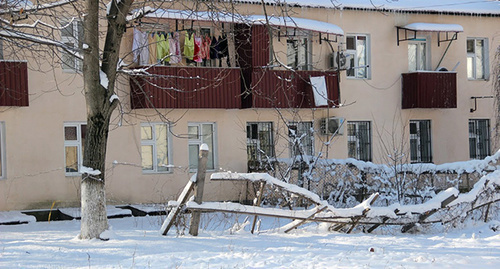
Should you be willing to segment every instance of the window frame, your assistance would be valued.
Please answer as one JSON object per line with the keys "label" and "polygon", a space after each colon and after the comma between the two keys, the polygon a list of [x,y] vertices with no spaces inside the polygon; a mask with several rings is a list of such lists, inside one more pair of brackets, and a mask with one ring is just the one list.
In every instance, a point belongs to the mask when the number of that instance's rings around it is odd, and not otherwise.
{"label": "window frame", "polygon": [[[196,160],[198,160],[197,156],[199,155],[199,150],[202,144],[204,144],[206,140],[202,138],[208,135],[203,133],[203,125],[210,125],[212,128],[212,146],[209,145],[209,159],[207,162],[207,166],[206,171],[215,171],[218,166],[217,145],[217,126],[215,122],[188,122],[188,166],[190,172],[197,172],[197,162],[196,165],[190,163],[191,158],[190,153],[189,147],[193,145],[197,145],[198,149],[196,155]],[[189,127],[197,127],[198,131],[197,134],[197,138],[192,138],[189,132]],[[212,160],[212,166],[209,166],[210,162],[210,155]]]}
{"label": "window frame", "polygon": [[[83,21],[77,20],[70,21],[66,20],[61,20],[61,24],[62,26],[66,25],[66,27],[61,29],[60,35],[61,39],[61,43],[67,44],[71,44],[73,48],[77,48],[82,49],[84,36],[83,35],[84,28],[83,25]],[[83,66],[83,61],[63,50],[61,52],[61,67],[64,73],[65,72],[73,73],[78,72],[82,72]],[[72,30],[72,35],[68,36],[63,34],[71,24]],[[71,59],[71,64],[67,63],[64,59]]]}
{"label": "window frame", "polygon": [[[490,128],[491,128],[489,119],[469,119],[468,127],[469,137],[469,155],[470,159],[483,159],[491,155],[491,132]],[[483,133],[477,133],[481,131],[482,127],[480,123],[483,123],[484,130],[487,132],[486,137],[483,137]],[[481,146],[486,141],[486,148],[485,152],[480,152],[482,151]],[[471,139],[475,139],[475,143],[471,143]],[[471,134],[471,125],[472,124],[473,131]]]}
{"label": "window frame", "polygon": [[[348,157],[363,161],[370,162],[372,161],[372,140],[371,121],[347,121],[347,127]],[[351,141],[355,143],[355,152],[353,155],[350,149],[350,145]],[[352,128],[354,128],[355,132],[352,136]],[[368,132],[363,136],[363,130]],[[368,141],[364,141],[365,135]],[[365,127],[364,130],[360,128]]]}
{"label": "window frame", "polygon": [[[299,144],[295,144],[295,137],[300,138],[302,137],[301,141],[302,147],[306,151],[303,155],[309,156],[313,156],[315,153],[314,148],[315,150],[315,143],[313,127],[314,126],[312,121],[289,121],[288,124],[289,149],[291,158],[295,158],[302,155],[300,152],[300,148],[298,149]],[[295,130],[295,135],[291,132]],[[297,155],[297,150],[299,152]]]}
{"label": "window frame", "polygon": [[[430,69],[430,58],[431,60],[430,53],[430,48],[431,50],[430,42],[430,38],[426,37],[418,37],[414,39],[409,41],[408,42],[408,71],[410,72],[429,71]],[[416,53],[415,57],[416,61],[415,66],[416,64],[415,70],[410,69],[410,59],[409,61],[410,56],[409,49],[410,45],[417,45]],[[425,44],[425,49],[423,50],[425,53],[425,57],[424,69],[419,69],[418,67],[420,66],[419,62],[422,57],[420,57],[419,58],[421,49],[419,49],[422,44]]]}
{"label": "window frame", "polygon": [[[466,55],[467,61],[466,59],[467,64],[466,69],[467,67],[467,79],[471,81],[477,80],[480,81],[489,80],[490,71],[489,68],[489,47],[488,38],[480,37],[467,37],[466,42],[473,41],[474,41],[474,52],[468,52],[468,44],[466,43]],[[483,41],[483,45],[482,49],[483,57],[482,63],[483,67],[483,77],[477,77],[477,67],[476,69],[477,61],[476,43],[479,40]],[[469,58],[473,58],[473,66],[471,67],[469,65]],[[473,68],[472,69],[472,76],[469,76],[469,68]]]}
{"label": "window frame", "polygon": [[[312,50],[313,48],[311,40],[311,35],[310,31],[291,28],[287,28],[286,50],[287,66],[295,70],[312,70]],[[294,65],[289,65],[291,64],[289,61],[291,55],[290,50],[289,44],[293,43],[294,48],[293,53],[294,59],[295,57]],[[304,63],[301,63],[302,58],[300,54],[301,50],[298,48],[304,48],[303,57]]]}
{"label": "window frame", "polygon": [[[351,79],[371,79],[371,52],[370,54],[371,48],[371,39],[370,34],[350,33],[351,34],[346,34],[345,38],[345,42],[346,46],[345,54],[349,59],[347,60],[351,61],[350,67],[346,71],[346,78]],[[365,76],[359,76],[359,72],[357,70],[362,68],[359,68],[358,51],[357,45],[358,37],[365,37],[365,67],[363,68],[365,71]],[[348,48],[347,39],[354,37],[354,41],[355,49]],[[351,69],[354,75],[350,75]]]}
{"label": "window frame", "polygon": [[[409,126],[410,150],[410,159],[411,163],[432,163],[433,156],[432,151],[432,129],[431,120],[410,120]],[[421,134],[424,132],[422,129],[422,124],[426,124],[427,131],[425,132],[428,137],[428,141],[424,141],[426,137]],[[422,156],[423,150],[424,146],[428,152],[428,156]],[[413,155],[412,144],[416,142],[415,152],[417,156]],[[416,133],[412,133],[412,124],[415,124]],[[415,142],[412,142],[413,139]]]}
{"label": "window frame", "polygon": [[4,121],[0,121],[0,179],[5,179],[6,177],[6,158],[5,160],[6,154],[6,148],[5,129],[5,123]]}
{"label": "window frame", "polygon": [[[159,174],[172,173],[171,164],[172,157],[171,148],[172,143],[171,142],[170,124],[163,122],[143,122],[140,126],[140,136],[139,134],[141,145],[141,151],[140,149],[141,157],[141,170],[143,174]],[[159,170],[158,160],[157,158],[158,146],[156,143],[156,136],[157,138],[156,130],[156,126],[161,125],[166,126],[166,137],[167,141],[166,142],[167,160],[168,164],[167,165],[166,170]],[[144,157],[142,150],[143,146],[152,146],[152,169],[144,169],[142,162]],[[151,139],[143,139],[142,134],[142,127],[151,127]]]}
{"label": "window frame", "polygon": [[[265,158],[267,154],[267,156],[272,157],[276,156],[275,152],[274,141],[274,131],[273,122],[269,121],[261,122],[247,122],[246,126],[247,130],[246,129],[247,143],[247,161],[252,161],[259,162],[266,161]],[[269,148],[269,152],[262,150],[262,146],[261,140],[259,136],[259,133],[262,128],[268,128],[266,136],[270,141],[269,145],[264,145]],[[249,137],[254,133],[252,129],[253,125],[257,126],[257,138]],[[250,153],[250,147],[255,145],[256,147],[255,155]],[[262,155],[261,150],[266,153],[266,155]],[[250,129],[251,133],[248,133]],[[270,151],[270,155],[268,154]],[[249,158],[254,157],[256,158]]]}
{"label": "window frame", "polygon": [[[63,126],[64,148],[64,162],[65,176],[69,177],[80,176],[80,168],[83,164],[83,153],[84,139],[82,139],[82,126],[87,126],[87,122],[64,122]],[[66,148],[69,147],[76,147],[77,151],[77,159],[76,161],[77,167],[76,171],[68,171],[67,163],[67,159]],[[76,127],[76,140],[66,140],[66,135],[65,131],[66,127]]]}

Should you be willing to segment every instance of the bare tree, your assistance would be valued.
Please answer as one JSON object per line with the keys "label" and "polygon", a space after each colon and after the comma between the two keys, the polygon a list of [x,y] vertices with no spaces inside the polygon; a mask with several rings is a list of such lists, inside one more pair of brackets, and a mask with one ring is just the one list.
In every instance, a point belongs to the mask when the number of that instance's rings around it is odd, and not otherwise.
{"label": "bare tree", "polygon": [[[100,27],[99,23],[102,4],[99,0],[87,0],[83,3],[75,0],[65,0],[27,6],[27,1],[8,1],[6,6],[0,6],[0,14],[4,15],[0,22],[0,36],[4,42],[8,43],[14,47],[29,48],[32,54],[39,53],[43,55],[43,60],[60,59],[57,55],[60,50],[79,59],[83,59],[83,68],[84,90],[87,109],[87,136],[84,147],[81,189],[81,228],[80,239],[99,238],[101,233],[108,227],[106,212],[105,185],[105,161],[109,127],[111,116],[118,103],[114,90],[117,73],[117,66],[121,41],[126,29],[127,22],[126,17],[129,12],[133,0],[124,0],[120,1],[112,0],[108,3],[105,19],[107,23],[103,50],[100,50]],[[82,46],[73,47],[60,41],[57,34],[68,25],[58,26],[61,12],[66,15],[67,10],[70,15],[69,24],[78,19],[84,19],[84,36]],[[18,20],[25,19],[32,23],[29,24]],[[52,60],[52,67],[57,62]]]}

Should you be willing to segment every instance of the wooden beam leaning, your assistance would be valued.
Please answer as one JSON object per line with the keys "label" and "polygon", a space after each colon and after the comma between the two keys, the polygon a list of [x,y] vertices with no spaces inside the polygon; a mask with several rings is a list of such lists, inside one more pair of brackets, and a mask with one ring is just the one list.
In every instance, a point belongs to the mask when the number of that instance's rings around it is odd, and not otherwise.
{"label": "wooden beam leaning", "polygon": [[[261,202],[262,202],[262,198],[264,189],[266,183],[265,181],[261,181],[260,183],[260,187],[259,192],[255,200],[254,201],[253,205],[256,206],[260,206]],[[258,216],[259,215],[255,215],[253,221],[251,231],[252,235],[254,232],[256,223]]]}
{"label": "wooden beam leaning", "polygon": [[291,227],[286,230],[285,229],[285,233],[287,233],[310,220],[314,218],[315,215],[323,211],[328,208],[328,206],[324,206],[320,208],[308,217],[307,218],[300,221],[295,224]]}
{"label": "wooden beam leaning", "polygon": [[180,211],[182,207],[186,202],[190,194],[194,187],[194,182],[190,179],[184,188],[177,201],[177,205],[170,211],[167,217],[163,223],[161,228],[160,230],[161,234],[165,236],[166,235],[173,224],[173,223]]}

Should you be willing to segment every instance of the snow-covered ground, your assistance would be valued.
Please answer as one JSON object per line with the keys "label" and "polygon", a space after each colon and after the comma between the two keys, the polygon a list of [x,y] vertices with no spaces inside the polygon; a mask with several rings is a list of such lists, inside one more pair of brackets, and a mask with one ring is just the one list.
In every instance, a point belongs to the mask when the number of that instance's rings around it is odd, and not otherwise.
{"label": "snow-covered ground", "polygon": [[348,234],[328,232],[326,226],[313,224],[286,234],[277,229],[289,221],[272,218],[264,218],[261,224],[259,233],[251,234],[249,224],[241,230],[235,228],[235,223],[244,224],[244,216],[236,217],[224,214],[204,214],[202,228],[198,237],[187,235],[179,235],[183,230],[172,229],[167,236],[160,236],[159,230],[165,216],[130,217],[110,220],[111,229],[103,235],[109,237],[109,241],[75,239],[79,231],[79,221],[32,222],[22,225],[0,225],[0,268],[441,268],[500,268],[500,232],[490,227],[500,228],[500,222],[494,221],[487,224],[481,223],[458,230],[447,230],[437,229],[424,234],[402,234],[395,229],[379,228],[376,234],[366,234],[360,233]]}

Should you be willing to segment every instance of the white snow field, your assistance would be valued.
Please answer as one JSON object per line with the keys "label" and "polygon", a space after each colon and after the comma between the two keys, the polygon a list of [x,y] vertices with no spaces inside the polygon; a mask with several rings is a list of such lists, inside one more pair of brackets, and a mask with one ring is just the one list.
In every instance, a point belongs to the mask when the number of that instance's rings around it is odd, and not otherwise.
{"label": "white snow field", "polygon": [[486,224],[480,221],[473,222],[458,229],[451,229],[441,226],[429,229],[423,234],[401,234],[398,228],[379,227],[372,235],[359,232],[351,234],[329,232],[325,224],[310,224],[286,234],[278,229],[290,221],[263,217],[258,234],[249,233],[252,216],[245,223],[244,216],[235,217],[229,214],[214,213],[202,215],[202,224],[199,236],[195,237],[188,235],[187,229],[172,228],[167,236],[161,236],[159,230],[165,216],[128,217],[121,219],[110,219],[110,230],[104,233],[101,237],[110,237],[109,241],[77,239],[80,224],[78,220],[66,221],[36,222],[20,225],[0,225],[0,268],[441,268],[500,268],[500,221],[491,221]]}

